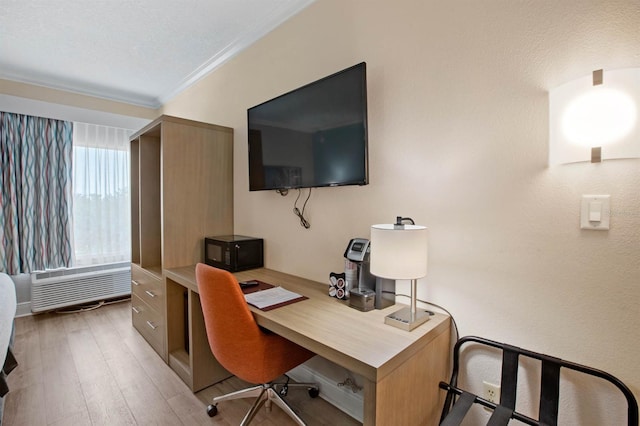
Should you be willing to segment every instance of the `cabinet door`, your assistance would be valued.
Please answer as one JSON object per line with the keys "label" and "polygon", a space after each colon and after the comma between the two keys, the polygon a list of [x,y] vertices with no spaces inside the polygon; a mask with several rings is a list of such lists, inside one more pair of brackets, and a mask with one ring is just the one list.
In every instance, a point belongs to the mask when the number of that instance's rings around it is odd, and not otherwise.
{"label": "cabinet door", "polygon": [[164,309],[164,287],[162,284],[162,278],[154,276],[134,266],[132,269],[132,293],[137,296],[158,312],[162,312]]}
{"label": "cabinet door", "polygon": [[232,165],[232,138],[230,132],[214,129],[188,126],[175,123],[164,123],[162,136],[163,186],[163,235],[164,239],[163,268],[184,266],[203,261],[203,240],[205,236],[231,234],[233,230]]}
{"label": "cabinet door", "polygon": [[156,352],[162,356],[164,352],[165,326],[163,316],[158,312],[151,308],[141,299],[136,295],[132,293],[132,319],[133,325],[138,331],[153,348]]}

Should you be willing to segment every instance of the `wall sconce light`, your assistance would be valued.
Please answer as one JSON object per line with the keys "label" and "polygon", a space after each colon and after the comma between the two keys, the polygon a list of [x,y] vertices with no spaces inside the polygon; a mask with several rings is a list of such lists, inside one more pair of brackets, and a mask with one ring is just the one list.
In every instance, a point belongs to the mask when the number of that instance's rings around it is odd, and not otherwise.
{"label": "wall sconce light", "polygon": [[640,87],[640,68],[607,71],[597,70],[593,74],[570,82],[550,91],[549,96],[550,132],[549,155],[549,164],[553,165],[585,161],[598,162],[605,159],[640,158],[640,127],[639,123]]}

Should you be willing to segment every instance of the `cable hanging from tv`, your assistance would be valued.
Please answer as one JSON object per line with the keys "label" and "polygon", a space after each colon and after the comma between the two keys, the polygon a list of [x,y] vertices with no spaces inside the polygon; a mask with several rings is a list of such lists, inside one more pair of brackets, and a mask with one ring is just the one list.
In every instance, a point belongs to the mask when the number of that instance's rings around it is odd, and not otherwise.
{"label": "cable hanging from tv", "polygon": [[312,188],[309,188],[309,192],[307,197],[304,203],[301,211],[297,208],[297,203],[301,195],[301,190],[302,189],[298,188],[298,195],[294,203],[293,213],[300,219],[300,225],[304,227],[305,229],[309,229],[311,225],[309,221],[304,217],[304,213],[311,194]]}

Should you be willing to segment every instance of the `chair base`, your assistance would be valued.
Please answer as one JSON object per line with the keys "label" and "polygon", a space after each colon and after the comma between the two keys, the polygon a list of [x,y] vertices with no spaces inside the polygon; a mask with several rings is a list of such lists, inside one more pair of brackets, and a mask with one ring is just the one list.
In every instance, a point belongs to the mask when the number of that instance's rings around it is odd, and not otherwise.
{"label": "chair base", "polygon": [[[213,398],[212,403],[207,409],[207,413],[212,417],[217,414],[217,404],[222,401],[249,398],[256,398],[254,403],[241,422],[241,426],[248,425],[253,419],[261,407],[265,405],[267,410],[271,410],[271,404],[274,403],[278,406],[299,425],[305,426],[306,424],[293,410],[281,396],[286,396],[289,388],[306,388],[311,398],[318,397],[319,389],[316,383],[269,383],[244,389]],[[279,391],[276,389],[280,387]]]}

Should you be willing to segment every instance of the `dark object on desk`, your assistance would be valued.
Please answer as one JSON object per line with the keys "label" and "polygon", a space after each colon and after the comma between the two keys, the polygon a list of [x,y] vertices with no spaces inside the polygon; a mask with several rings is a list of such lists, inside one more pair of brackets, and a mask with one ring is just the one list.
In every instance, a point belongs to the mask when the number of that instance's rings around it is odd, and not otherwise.
{"label": "dark object on desk", "polygon": [[204,260],[207,265],[233,272],[241,271],[263,267],[263,239],[239,235],[225,235],[221,236],[206,237],[204,243]]}
{"label": "dark object on desk", "polygon": [[251,281],[243,281],[239,282],[240,287],[244,289],[245,288],[251,287],[254,286],[258,286],[258,281],[253,280]]}
{"label": "dark object on desk", "polygon": [[245,300],[244,295],[234,276],[229,272],[199,263],[196,267],[196,279],[209,343],[212,353],[224,368],[241,379],[258,385],[250,388],[213,398],[213,404],[208,406],[207,413],[212,417],[218,413],[217,404],[222,401],[234,399],[257,397],[241,424],[248,424],[267,400],[277,405],[299,424],[305,424],[281,397],[287,394],[289,388],[298,387],[306,388],[312,398],[318,396],[319,390],[317,384],[307,383],[295,383],[275,384],[274,380],[314,356],[312,352],[276,334],[266,334],[258,326]]}
{"label": "dark object on desk", "polygon": [[242,286],[241,284],[240,286],[242,290],[243,294],[249,294],[258,291],[260,291],[275,287],[274,286],[274,285],[261,281],[255,280],[251,280],[257,283],[256,285]]}
{"label": "dark object on desk", "polygon": [[[454,346],[454,365],[450,383],[440,382],[440,388],[448,390],[440,422],[440,426],[455,426],[460,425],[471,406],[475,403],[491,409],[493,413],[487,425],[496,426],[507,425],[512,418],[531,426],[557,426],[560,391],[560,368],[572,370],[608,381],[619,389],[627,400],[627,417],[629,426],[638,426],[638,403],[629,388],[618,379],[606,372],[539,353],[478,337],[469,336],[460,339]],[[471,344],[465,350],[465,356],[469,356],[469,351],[476,349],[486,350],[493,348],[502,351],[502,368],[499,405],[459,388],[458,383],[461,347],[467,343]],[[524,358],[527,362],[528,358],[541,361],[540,395],[538,420],[515,411],[519,361]],[[604,417],[592,424],[609,424],[606,418],[611,414],[603,413]],[[581,423],[575,418],[575,424]]]}

